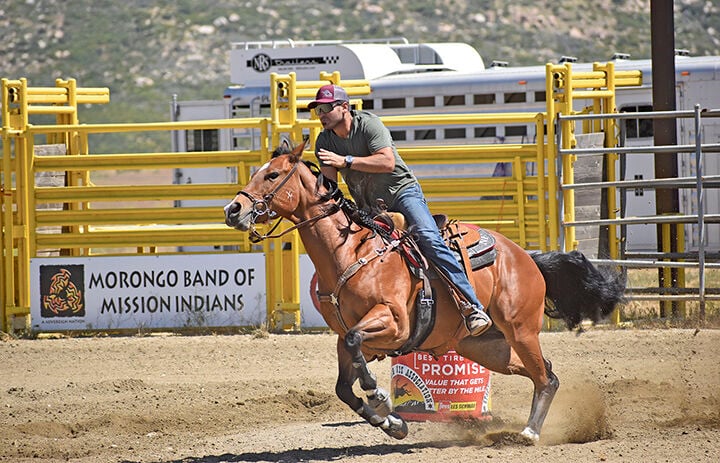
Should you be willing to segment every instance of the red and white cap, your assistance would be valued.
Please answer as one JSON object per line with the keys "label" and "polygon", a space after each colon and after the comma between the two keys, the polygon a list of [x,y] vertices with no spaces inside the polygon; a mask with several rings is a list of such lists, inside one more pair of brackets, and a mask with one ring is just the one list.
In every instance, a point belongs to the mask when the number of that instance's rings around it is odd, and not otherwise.
{"label": "red and white cap", "polygon": [[349,101],[347,93],[342,87],[331,84],[320,87],[317,93],[314,101],[313,101],[308,104],[308,108],[311,109],[315,108],[318,104],[331,103],[338,101]]}

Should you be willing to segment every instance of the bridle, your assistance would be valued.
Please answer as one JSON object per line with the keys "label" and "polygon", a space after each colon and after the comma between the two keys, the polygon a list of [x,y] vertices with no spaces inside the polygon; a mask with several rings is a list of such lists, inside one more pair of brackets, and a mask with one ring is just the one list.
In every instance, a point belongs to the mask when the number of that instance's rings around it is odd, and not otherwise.
{"label": "bridle", "polygon": [[269,205],[272,201],[279,190],[285,185],[292,175],[296,172],[298,163],[294,163],[292,168],[282,180],[271,192],[264,195],[262,199],[259,199],[244,191],[245,190],[240,190],[238,193],[248,198],[252,203],[252,219],[251,219],[253,226],[256,222],[256,219],[267,214],[269,218],[273,218],[278,214],[271,209]]}
{"label": "bridle", "polygon": [[[280,217],[267,233],[263,234],[258,233],[255,227],[258,219],[267,215],[268,219],[274,219],[278,214],[271,207],[271,203],[278,192],[289,180],[297,171],[299,162],[295,162],[292,168],[276,187],[270,192],[266,194],[260,199],[243,190],[237,192],[250,200],[252,204],[252,208],[250,230],[250,242],[257,243],[268,238],[278,238],[290,232],[313,223],[321,219],[334,214],[340,210],[340,206],[336,203],[316,216],[310,218],[300,222],[278,234],[272,234],[282,221],[284,217]],[[334,198],[339,190],[336,184],[334,190],[320,198],[327,201]],[[318,183],[322,183],[322,177],[318,177]]]}

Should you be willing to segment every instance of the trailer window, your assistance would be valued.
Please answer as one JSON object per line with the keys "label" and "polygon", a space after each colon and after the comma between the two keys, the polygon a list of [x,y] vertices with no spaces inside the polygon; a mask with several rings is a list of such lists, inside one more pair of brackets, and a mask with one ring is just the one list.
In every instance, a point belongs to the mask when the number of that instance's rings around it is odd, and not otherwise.
{"label": "trailer window", "polygon": [[526,136],[527,134],[527,126],[507,126],[505,129],[505,135],[508,136]]}
{"label": "trailer window", "polygon": [[519,103],[526,102],[526,95],[524,92],[520,93],[521,92],[516,92],[514,93],[508,93],[504,94],[504,102],[507,103]]}
{"label": "trailer window", "polygon": [[432,140],[436,139],[436,130],[434,129],[426,129],[422,130],[415,130],[414,137],[415,140]]}
{"label": "trailer window", "polygon": [[372,99],[363,99],[362,102],[362,106],[364,110],[370,110],[374,109],[374,100]]}
{"label": "trailer window", "polygon": [[462,139],[466,138],[466,132],[465,128],[449,128],[445,129],[444,134],[445,139]]}
{"label": "trailer window", "polygon": [[473,103],[476,105],[481,105],[494,104],[495,102],[495,95],[496,94],[493,93],[489,94],[477,94],[473,95]]}
{"label": "trailer window", "polygon": [[382,99],[382,107],[386,109],[403,108],[405,108],[405,98],[390,98],[386,99]]}
{"label": "trailer window", "polygon": [[465,105],[465,96],[463,95],[447,95],[449,96],[444,96],[444,105],[447,106],[460,106]]}
{"label": "trailer window", "polygon": [[[652,119],[644,118],[646,119],[640,118],[636,119],[624,119],[626,139],[644,138],[653,137],[653,123]],[[619,112],[652,112],[652,105],[629,105],[621,108]]]}
{"label": "trailer window", "polygon": [[188,152],[195,151],[219,151],[219,130],[215,129],[204,129],[200,130],[186,130],[186,148]]}
{"label": "trailer window", "polygon": [[418,97],[414,98],[414,106],[417,107],[431,107],[435,106],[435,98],[434,96],[430,96],[428,97]]}
{"label": "trailer window", "polygon": [[405,141],[407,138],[406,133],[407,132],[399,130],[395,130],[397,131],[390,131],[392,139],[395,141]]}
{"label": "trailer window", "polygon": [[496,137],[496,128],[494,127],[475,127],[474,132],[475,138],[492,138]]}
{"label": "trailer window", "polygon": [[546,100],[546,92],[544,91],[536,91],[535,94],[535,102],[545,102]]}

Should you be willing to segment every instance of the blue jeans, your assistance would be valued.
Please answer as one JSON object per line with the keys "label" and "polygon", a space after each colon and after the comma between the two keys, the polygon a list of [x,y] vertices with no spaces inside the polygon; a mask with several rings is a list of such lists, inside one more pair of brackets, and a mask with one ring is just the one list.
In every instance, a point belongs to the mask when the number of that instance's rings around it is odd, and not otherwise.
{"label": "blue jeans", "polygon": [[416,184],[405,188],[398,194],[394,203],[389,210],[402,213],[408,222],[408,227],[412,226],[413,234],[422,253],[449,278],[469,303],[474,304],[479,308],[484,308],[475,294],[474,290],[463,269],[452,252],[442,239],[436,223],[429,209],[425,198],[420,186]]}

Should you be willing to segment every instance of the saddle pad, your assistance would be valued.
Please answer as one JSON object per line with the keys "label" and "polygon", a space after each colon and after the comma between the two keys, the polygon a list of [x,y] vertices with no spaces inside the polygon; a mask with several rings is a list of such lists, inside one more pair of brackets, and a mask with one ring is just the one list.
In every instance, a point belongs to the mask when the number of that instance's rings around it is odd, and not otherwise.
{"label": "saddle pad", "polygon": [[[495,243],[494,237],[487,231],[471,224],[459,223],[446,223],[446,226],[442,229],[443,237],[447,243],[455,236],[461,235],[463,244],[466,247],[472,271],[493,264],[496,258]],[[462,263],[462,256],[454,248],[454,246],[450,246],[459,262]]]}
{"label": "saddle pad", "polygon": [[463,224],[469,231],[478,233],[475,235],[468,234],[466,239],[464,241],[468,251],[469,256],[472,257],[478,256],[494,250],[495,242],[495,238],[487,231],[469,224]]}

